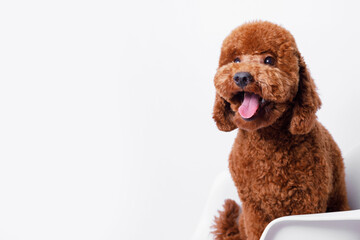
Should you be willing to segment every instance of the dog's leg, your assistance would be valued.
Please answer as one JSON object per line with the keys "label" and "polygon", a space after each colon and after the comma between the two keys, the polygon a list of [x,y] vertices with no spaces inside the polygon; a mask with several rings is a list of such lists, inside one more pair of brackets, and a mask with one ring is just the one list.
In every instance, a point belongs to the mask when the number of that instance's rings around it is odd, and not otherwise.
{"label": "dog's leg", "polygon": [[246,239],[242,236],[245,233],[241,231],[241,227],[239,225],[239,221],[241,212],[240,207],[234,200],[226,199],[223,206],[224,210],[219,212],[219,216],[215,218],[213,228],[215,229],[212,233],[214,234],[215,240],[242,240]]}
{"label": "dog's leg", "polygon": [[345,211],[350,210],[350,208],[348,204],[347,195],[345,186],[345,182],[344,180],[340,180],[342,181],[337,182],[334,187],[334,190],[331,197],[329,201],[329,206],[328,204],[327,212],[340,211]]}
{"label": "dog's leg", "polygon": [[244,230],[247,237],[245,238],[248,240],[259,240],[262,234],[262,233],[268,224],[271,220],[272,219],[268,218],[260,208],[254,208],[254,205],[250,205],[246,204],[243,203],[243,213],[242,213],[244,220]]}
{"label": "dog's leg", "polygon": [[333,183],[333,188],[329,199],[327,208],[327,212],[339,211],[343,211],[350,210],[348,203],[346,189],[345,178],[344,167],[341,155],[340,156],[340,152],[338,155],[333,162],[334,162]]}

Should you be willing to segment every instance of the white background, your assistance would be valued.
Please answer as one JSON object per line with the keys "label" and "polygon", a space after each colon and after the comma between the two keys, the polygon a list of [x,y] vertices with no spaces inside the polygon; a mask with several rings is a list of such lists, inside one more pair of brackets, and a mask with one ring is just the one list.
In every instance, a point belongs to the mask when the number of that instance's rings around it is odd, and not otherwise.
{"label": "white background", "polygon": [[190,1],[42,1],[12,1],[0,2],[0,239],[88,239],[155,239],[189,239],[194,231],[213,180],[218,173],[227,168],[227,158],[236,132],[224,133],[218,131],[211,117],[214,96],[213,77],[216,70],[222,40],[235,27],[249,20],[262,19],[281,24],[292,32],[317,84],[324,105],[318,114],[320,120],[331,132],[344,153],[360,142],[359,88],[360,84],[360,8],[356,1]]}

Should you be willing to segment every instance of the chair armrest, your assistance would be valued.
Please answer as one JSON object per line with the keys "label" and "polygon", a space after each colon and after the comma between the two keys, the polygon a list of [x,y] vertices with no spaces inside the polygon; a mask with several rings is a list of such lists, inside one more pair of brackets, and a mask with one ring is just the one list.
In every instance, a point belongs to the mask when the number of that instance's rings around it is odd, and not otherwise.
{"label": "chair armrest", "polygon": [[316,214],[298,215],[282,217],[274,220],[268,225],[261,236],[260,240],[286,240],[290,239],[294,240],[301,239],[333,240],[337,239],[348,240],[360,239],[360,210],[353,210],[351,211],[347,211],[327,213]]}

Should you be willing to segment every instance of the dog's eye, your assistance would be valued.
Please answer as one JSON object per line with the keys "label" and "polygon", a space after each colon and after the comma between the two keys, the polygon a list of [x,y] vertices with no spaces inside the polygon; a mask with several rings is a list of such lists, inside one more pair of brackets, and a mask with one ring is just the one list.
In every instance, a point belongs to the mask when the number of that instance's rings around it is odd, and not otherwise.
{"label": "dog's eye", "polygon": [[234,61],[235,63],[239,63],[240,62],[240,58],[235,58]]}
{"label": "dog's eye", "polygon": [[273,57],[269,56],[264,59],[264,64],[273,65],[275,64],[275,59]]}

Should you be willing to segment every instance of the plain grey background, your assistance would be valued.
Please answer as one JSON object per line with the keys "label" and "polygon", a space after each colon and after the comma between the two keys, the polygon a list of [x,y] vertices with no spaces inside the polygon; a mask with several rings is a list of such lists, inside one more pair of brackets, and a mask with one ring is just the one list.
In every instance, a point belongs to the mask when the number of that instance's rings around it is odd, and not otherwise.
{"label": "plain grey background", "polygon": [[212,182],[217,174],[227,168],[227,159],[236,131],[229,133],[219,132],[211,118],[212,106],[215,94],[213,83],[222,41],[232,29],[247,21],[259,19],[272,21],[286,27],[293,34],[315,80],[323,103],[322,109],[318,113],[319,119],[330,131],[344,153],[360,142],[359,107],[360,67],[360,20],[358,1],[234,1],[191,1],[145,1],[17,1],[0,1],[0,239],[88,239],[174,239],[189,239],[195,229]]}

